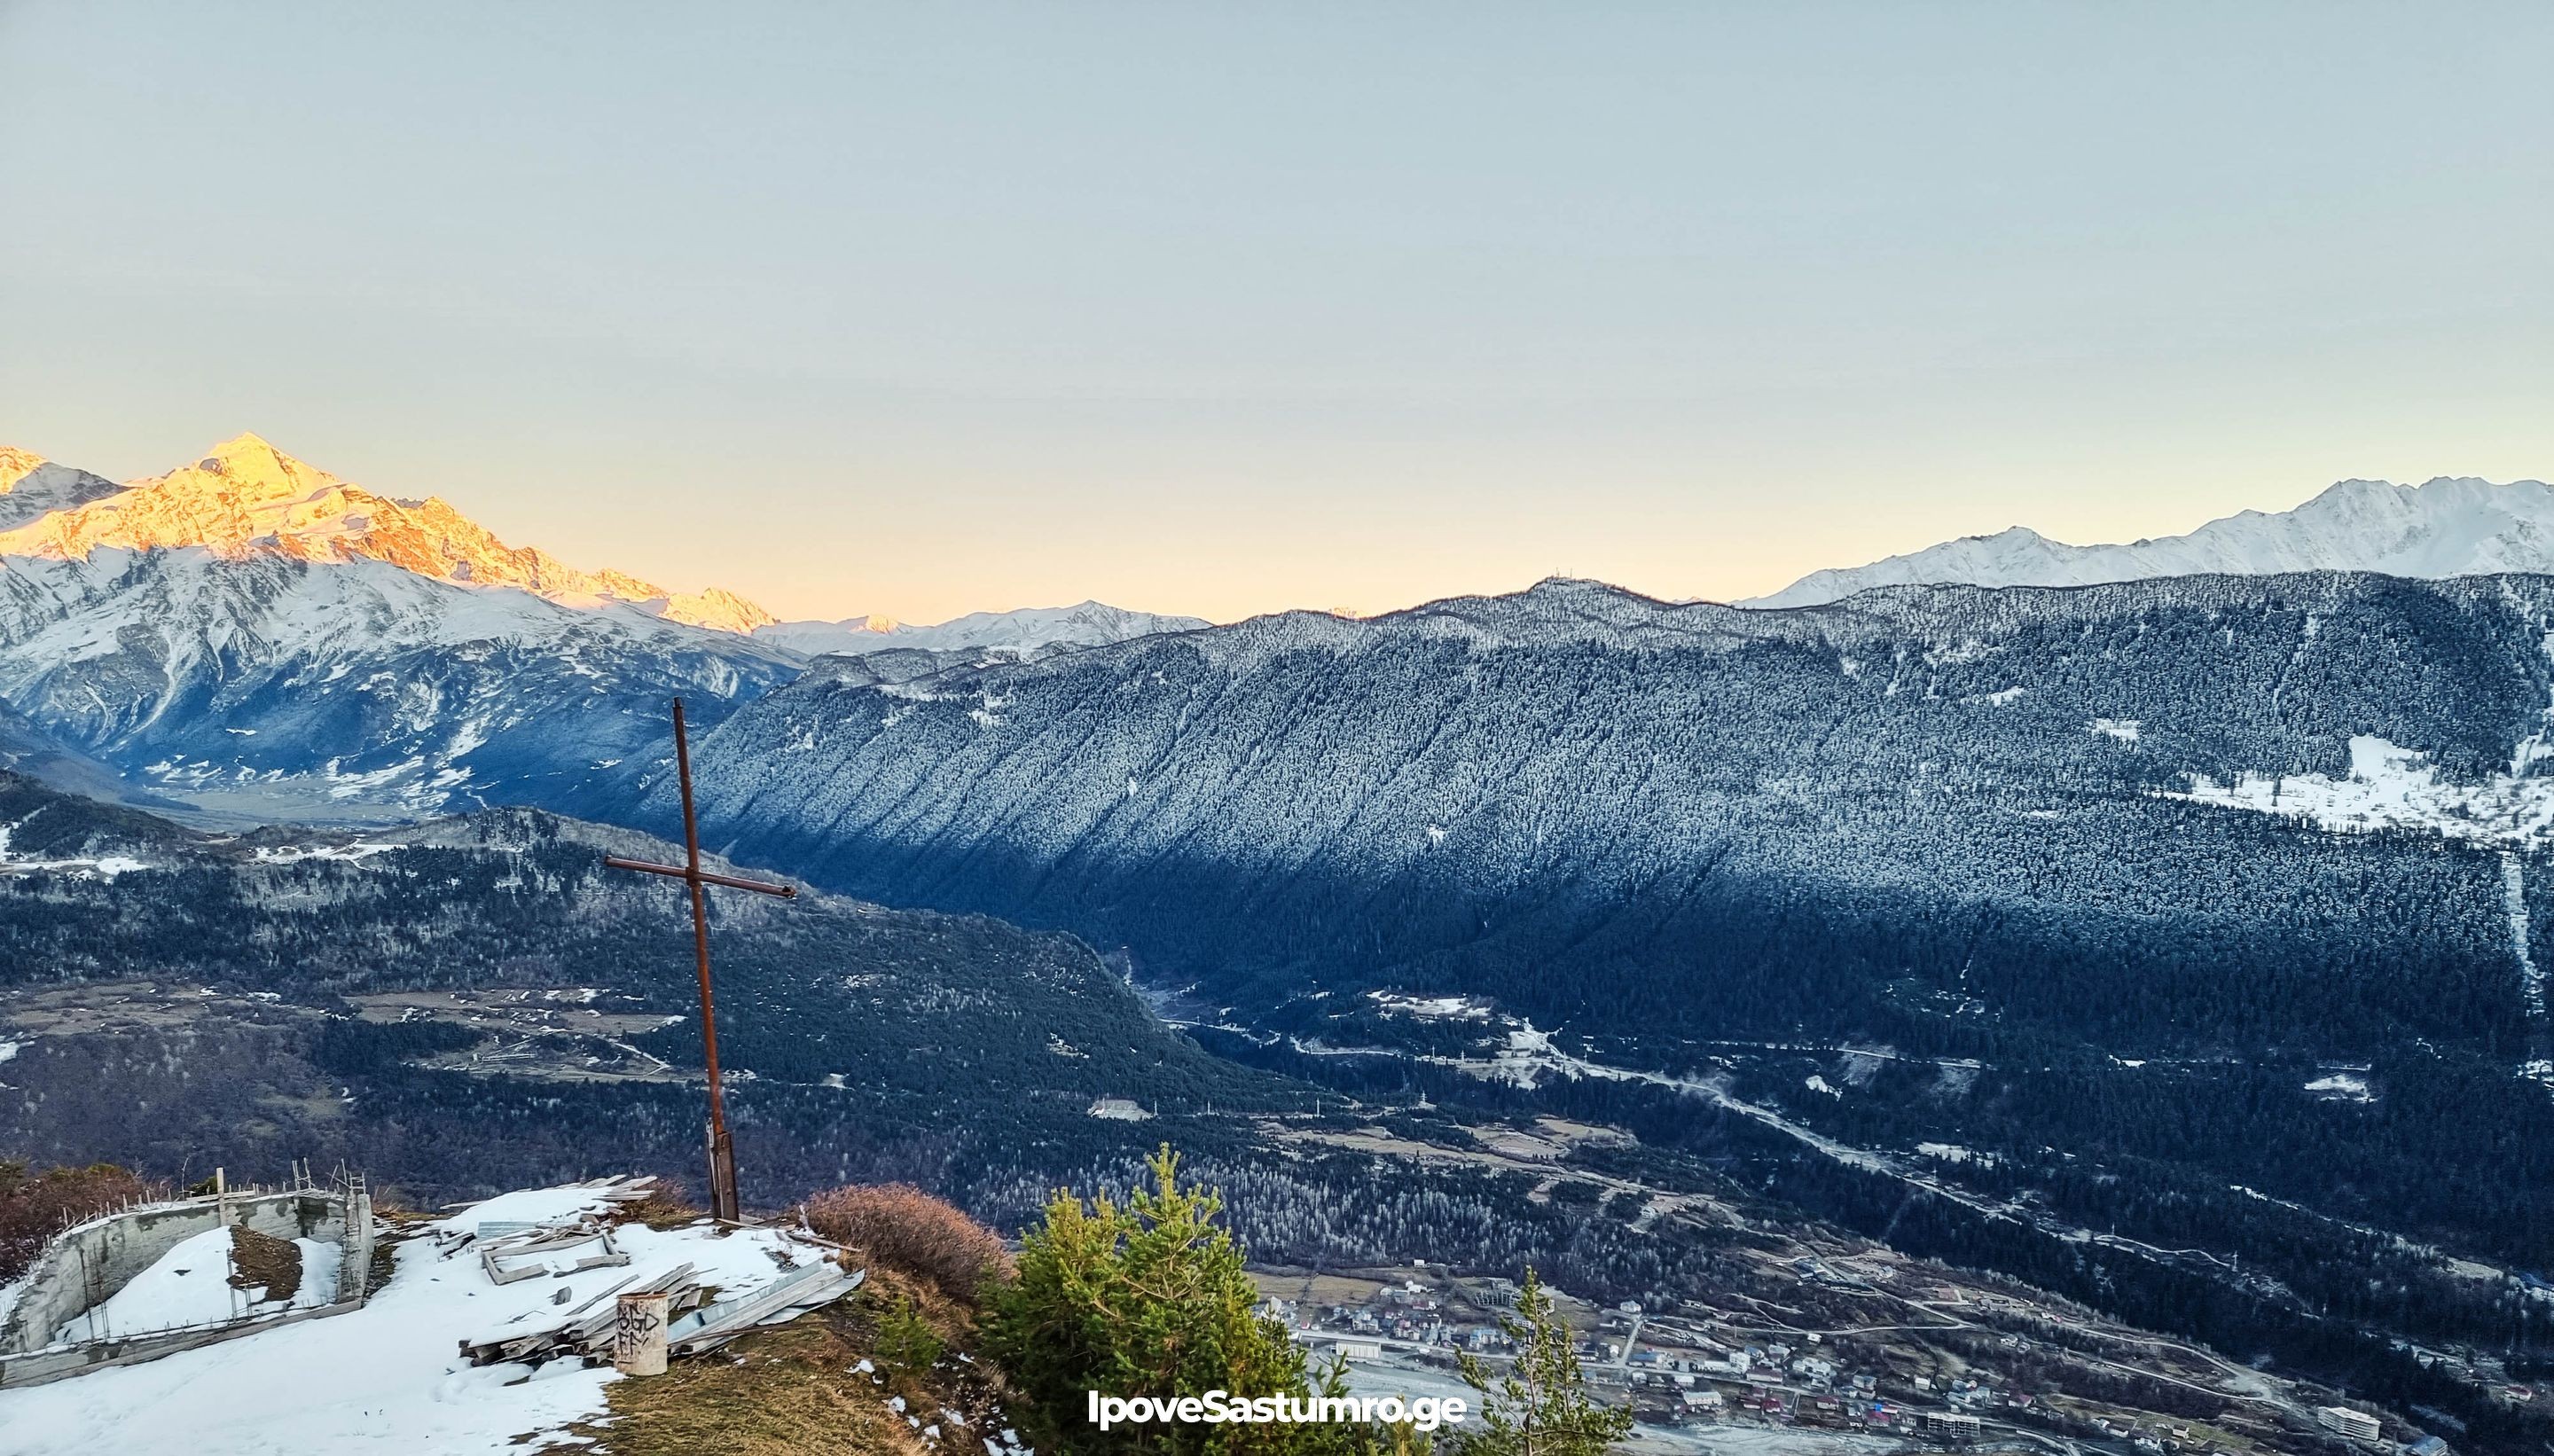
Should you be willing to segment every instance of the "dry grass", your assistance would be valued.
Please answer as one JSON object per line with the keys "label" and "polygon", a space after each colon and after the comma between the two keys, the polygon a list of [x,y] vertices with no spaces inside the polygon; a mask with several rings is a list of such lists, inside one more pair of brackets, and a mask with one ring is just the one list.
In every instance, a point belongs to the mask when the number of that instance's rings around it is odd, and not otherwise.
{"label": "dry grass", "polygon": [[[564,1434],[597,1438],[594,1446],[543,1446],[542,1456],[981,1456],[987,1424],[997,1418],[998,1392],[983,1368],[951,1358],[916,1376],[897,1376],[874,1353],[875,1314],[900,1295],[911,1302],[955,1350],[973,1330],[964,1307],[890,1271],[873,1271],[869,1285],[852,1300],[741,1338],[707,1355],[673,1361],[663,1377],[616,1381],[608,1389],[609,1422],[572,1424]],[[908,1413],[931,1425],[944,1408],[961,1412],[969,1424],[941,1421],[941,1440],[927,1442],[906,1419]],[[896,1413],[886,1402],[902,1396],[908,1412]],[[877,1367],[872,1375],[855,1369],[865,1357]]]}
{"label": "dry grass", "polygon": [[706,1211],[693,1204],[679,1192],[659,1183],[644,1198],[615,1206],[610,1215],[615,1223],[638,1223],[651,1229],[664,1230],[688,1225],[706,1217]]}
{"label": "dry grass", "polygon": [[[927,1448],[852,1367],[861,1356],[824,1321],[811,1315],[784,1326],[755,1333],[709,1355],[674,1362],[663,1377],[616,1382],[608,1390],[612,1417],[607,1425],[572,1424],[569,1434],[594,1436],[611,1456],[694,1456],[709,1451],[741,1456],[816,1456],[820,1453],[873,1453],[920,1456]],[[578,1447],[556,1446],[562,1456]]]}

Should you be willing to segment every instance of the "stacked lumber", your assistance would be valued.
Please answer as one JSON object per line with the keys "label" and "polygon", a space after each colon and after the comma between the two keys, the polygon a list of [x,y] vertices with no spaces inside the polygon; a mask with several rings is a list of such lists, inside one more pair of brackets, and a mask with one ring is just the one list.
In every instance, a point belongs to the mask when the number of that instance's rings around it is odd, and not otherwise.
{"label": "stacked lumber", "polygon": [[780,1323],[844,1297],[865,1284],[866,1270],[848,1273],[829,1261],[800,1267],[752,1294],[706,1304],[673,1320],[667,1331],[667,1347],[670,1355],[698,1354],[715,1348],[758,1325]]}
{"label": "stacked lumber", "polygon": [[[482,1229],[476,1244],[483,1270],[492,1283],[501,1286],[545,1275],[562,1276],[601,1267],[628,1266],[631,1257],[616,1246],[610,1226],[589,1215],[567,1225],[538,1226],[490,1238]],[[542,1256],[596,1243],[602,1251],[577,1258],[561,1269]]]}
{"label": "stacked lumber", "polygon": [[[783,1272],[772,1282],[727,1299],[688,1263],[648,1275],[631,1274],[569,1308],[564,1285],[551,1307],[520,1316],[495,1333],[460,1341],[461,1352],[473,1366],[578,1357],[593,1365],[611,1361],[620,1294],[660,1293],[668,1295],[668,1350],[672,1355],[695,1355],[715,1348],[759,1325],[779,1323],[841,1299],[862,1286],[867,1271],[845,1272],[846,1249],[798,1228],[774,1227],[761,1231],[784,1245],[765,1250]],[[500,1286],[547,1275],[555,1278],[633,1262],[616,1237],[609,1210],[591,1210],[551,1223],[492,1219],[469,1225],[452,1219],[436,1237],[447,1260],[474,1252],[487,1279]],[[576,1186],[593,1188],[612,1204],[636,1201],[652,1192],[652,1178],[602,1179]]]}
{"label": "stacked lumber", "polygon": [[687,1263],[642,1281],[635,1275],[619,1281],[581,1303],[536,1324],[512,1328],[498,1336],[459,1342],[462,1353],[474,1366],[517,1361],[535,1363],[575,1355],[595,1364],[610,1361],[619,1294],[666,1292],[672,1296],[669,1309],[692,1309],[708,1297],[708,1289],[693,1278],[694,1268]]}

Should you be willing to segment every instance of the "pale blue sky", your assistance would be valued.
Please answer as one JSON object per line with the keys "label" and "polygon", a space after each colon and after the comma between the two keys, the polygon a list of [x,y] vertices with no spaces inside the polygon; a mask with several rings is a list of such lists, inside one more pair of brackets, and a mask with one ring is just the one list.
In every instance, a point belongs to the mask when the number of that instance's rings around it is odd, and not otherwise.
{"label": "pale blue sky", "polygon": [[244,428],[387,494],[440,493],[510,537],[684,586],[725,583],[793,616],[882,612],[914,619],[1086,597],[1223,617],[1294,604],[1378,609],[1568,571],[1675,597],[1760,593],[1803,572],[2021,522],[2075,540],[2168,533],[2239,507],[2284,508],[2341,476],[2554,475],[2554,6],[2303,4],[438,6],[0,3],[0,439],[122,477],[158,472]]}

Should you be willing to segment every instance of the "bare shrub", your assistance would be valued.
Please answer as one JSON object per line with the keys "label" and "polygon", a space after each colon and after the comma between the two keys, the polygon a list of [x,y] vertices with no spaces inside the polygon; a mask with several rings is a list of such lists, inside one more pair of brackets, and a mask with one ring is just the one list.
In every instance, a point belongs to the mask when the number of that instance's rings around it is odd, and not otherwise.
{"label": "bare shrub", "polygon": [[160,1192],[124,1168],[101,1164],[79,1169],[58,1168],[34,1176],[24,1162],[0,1160],[0,1284],[21,1276],[51,1235],[65,1224],[78,1221]]}
{"label": "bare shrub", "polygon": [[873,1261],[935,1288],[956,1301],[972,1306],[987,1280],[1007,1276],[1009,1261],[1000,1239],[954,1206],[910,1184],[845,1186],[814,1196],[803,1206],[809,1226],[820,1235],[858,1250]]}

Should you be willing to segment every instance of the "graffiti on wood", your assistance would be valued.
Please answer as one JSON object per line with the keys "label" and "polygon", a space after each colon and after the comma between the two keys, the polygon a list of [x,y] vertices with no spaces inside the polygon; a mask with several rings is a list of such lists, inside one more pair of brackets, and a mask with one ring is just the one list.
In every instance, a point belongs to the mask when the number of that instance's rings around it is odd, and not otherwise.
{"label": "graffiti on wood", "polygon": [[635,1376],[660,1375],[666,1370],[669,1295],[665,1292],[621,1294],[617,1304],[614,1344],[615,1368],[625,1374]]}

